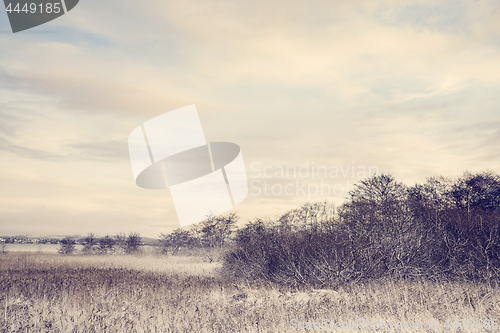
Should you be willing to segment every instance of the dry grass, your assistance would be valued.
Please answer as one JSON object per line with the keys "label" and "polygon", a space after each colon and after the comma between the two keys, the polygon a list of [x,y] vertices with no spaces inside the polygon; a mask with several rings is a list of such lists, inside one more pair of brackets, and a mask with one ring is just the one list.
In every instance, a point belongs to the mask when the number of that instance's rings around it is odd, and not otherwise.
{"label": "dry grass", "polygon": [[74,255],[66,256],[54,253],[26,252],[12,252],[5,256],[0,256],[0,261],[9,267],[17,269],[22,268],[50,269],[60,267],[83,268],[109,269],[113,268],[120,269],[127,269],[145,272],[169,273],[208,276],[215,276],[216,270],[220,267],[220,263],[209,263],[208,258],[204,257],[189,256],[187,257],[175,256],[153,255],[151,252],[144,255]]}
{"label": "dry grass", "polygon": [[[490,285],[469,283],[391,282],[375,282],[364,285],[346,285],[334,290],[292,290],[276,285],[225,281],[217,275],[218,264],[205,262],[202,258],[191,257],[119,256],[63,256],[52,254],[9,253],[0,255],[0,332],[293,332],[289,323],[293,319],[300,321],[320,321],[324,319],[339,321],[362,319],[370,321],[423,322],[423,329],[409,329],[404,332],[476,332],[485,330],[473,329],[447,329],[443,327],[444,320],[500,318],[500,294],[498,288]],[[439,320],[441,327],[437,330],[427,329],[428,320]],[[342,333],[370,331],[365,329],[341,329]],[[317,329],[321,332],[331,331]]]}

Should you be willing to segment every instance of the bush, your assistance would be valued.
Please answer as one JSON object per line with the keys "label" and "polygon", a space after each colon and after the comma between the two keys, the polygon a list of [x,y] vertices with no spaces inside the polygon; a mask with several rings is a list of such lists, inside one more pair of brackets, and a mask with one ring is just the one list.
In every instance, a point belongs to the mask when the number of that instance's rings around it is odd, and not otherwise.
{"label": "bush", "polygon": [[73,237],[69,236],[67,236],[61,240],[60,247],[58,250],[59,253],[62,254],[66,255],[73,254],[76,250],[75,246],[76,242]]}
{"label": "bush", "polygon": [[135,232],[131,232],[125,241],[125,252],[128,254],[133,254],[139,252],[142,245],[142,238],[141,238],[139,233]]}
{"label": "bush", "polygon": [[275,228],[266,228],[253,237],[245,240],[240,239],[234,250],[227,252],[224,258],[223,270],[227,277],[253,279],[258,278],[291,285],[304,284],[318,286],[331,285],[343,281],[358,280],[376,270],[383,270],[384,268],[376,253],[371,253],[367,238],[338,231],[306,230],[293,232],[287,231],[283,232]]}
{"label": "bush", "polygon": [[189,231],[185,229],[179,228],[175,230],[170,234],[161,234],[159,240],[159,247],[160,253],[164,254],[168,254],[169,251],[173,255],[177,254],[180,249],[195,246],[195,240]]}
{"label": "bush", "polygon": [[115,252],[115,248],[114,247],[116,242],[114,238],[113,238],[108,235],[107,235],[99,240],[98,250],[97,250],[99,254],[111,254]]}
{"label": "bush", "polygon": [[94,233],[90,233],[85,237],[82,251],[82,253],[86,255],[90,255],[95,254],[96,250],[97,240]]}
{"label": "bush", "polygon": [[[450,279],[487,280],[500,278],[500,183],[497,176],[487,173],[472,175],[467,173],[454,182],[444,178],[430,178],[426,184],[408,188],[389,175],[376,176],[360,182],[350,194],[350,199],[338,209],[336,215],[325,219],[302,219],[302,224],[295,219],[290,224],[290,211],[274,222],[254,221],[237,232],[234,245],[224,256],[223,269],[226,276],[233,278],[263,279],[286,284],[329,285],[350,281],[370,280],[388,277],[398,279],[440,279],[444,277]],[[304,205],[301,210],[293,210],[293,216],[311,216],[310,212],[318,211],[315,205]]]}

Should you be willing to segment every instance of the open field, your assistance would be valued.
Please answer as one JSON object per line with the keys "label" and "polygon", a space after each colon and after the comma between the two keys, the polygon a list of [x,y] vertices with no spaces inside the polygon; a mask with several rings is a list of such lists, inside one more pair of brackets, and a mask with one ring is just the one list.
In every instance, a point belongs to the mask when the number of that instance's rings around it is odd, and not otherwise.
{"label": "open field", "polygon": [[[399,322],[416,323],[421,322],[423,326],[401,330],[407,332],[478,332],[487,330],[477,327],[479,320],[500,318],[500,294],[497,287],[485,284],[434,282],[407,282],[381,281],[363,285],[357,284],[345,285],[334,290],[292,289],[277,285],[226,281],[217,275],[218,263],[210,263],[200,257],[144,256],[64,256],[53,254],[27,253],[10,253],[0,255],[0,332],[287,332],[300,331],[299,322],[320,322],[325,319],[340,323],[362,319],[372,322],[392,322],[395,326]],[[461,328],[444,328],[447,319],[475,319],[477,324]],[[368,332],[373,330],[362,327],[327,330],[317,326],[314,331]],[[439,329],[428,329],[429,320],[439,320]],[[294,322],[298,329],[291,329]]]}

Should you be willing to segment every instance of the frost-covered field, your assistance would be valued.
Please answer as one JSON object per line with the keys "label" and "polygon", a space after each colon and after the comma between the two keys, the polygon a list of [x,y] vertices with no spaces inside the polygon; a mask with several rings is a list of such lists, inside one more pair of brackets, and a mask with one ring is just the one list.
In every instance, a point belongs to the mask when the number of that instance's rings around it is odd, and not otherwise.
{"label": "frost-covered field", "polygon": [[[53,254],[12,252],[0,255],[0,332],[279,332],[310,331],[369,332],[368,321],[374,328],[381,324],[406,325],[405,332],[477,332],[486,330],[478,327],[478,322],[500,317],[500,294],[497,287],[485,284],[434,282],[401,282],[381,281],[368,284],[347,284],[334,290],[294,289],[267,283],[247,283],[243,281],[226,281],[218,275],[219,263],[211,263],[201,257],[143,256],[116,255],[112,256],[64,256]],[[440,324],[438,329],[429,329],[429,321]],[[362,323],[366,326],[354,327],[353,323]],[[445,328],[446,320],[450,320],[450,328]],[[462,328],[453,328],[454,324],[462,324]]]}

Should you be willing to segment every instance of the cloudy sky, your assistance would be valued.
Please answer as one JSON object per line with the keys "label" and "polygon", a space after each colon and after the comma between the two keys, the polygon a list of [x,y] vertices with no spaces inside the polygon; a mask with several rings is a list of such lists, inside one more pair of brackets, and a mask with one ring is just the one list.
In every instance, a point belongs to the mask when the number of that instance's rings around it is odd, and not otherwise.
{"label": "cloudy sky", "polygon": [[[138,232],[151,238],[180,226],[169,190],[146,190],[135,185],[128,155],[127,137],[133,129],[153,117],[184,106],[196,104],[207,140],[235,142],[241,147],[249,181],[249,196],[236,208],[243,221],[280,214],[306,202],[328,200],[341,204],[350,186],[373,170],[394,175],[409,186],[435,175],[459,176],[465,171],[500,171],[500,4],[497,0],[444,1],[440,0],[268,1],[178,1],[82,0],[70,13],[39,27],[12,35],[5,10],[0,12],[0,235],[30,234],[35,235]],[[316,167],[329,173],[313,174]]]}

